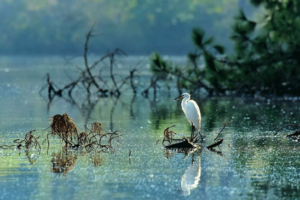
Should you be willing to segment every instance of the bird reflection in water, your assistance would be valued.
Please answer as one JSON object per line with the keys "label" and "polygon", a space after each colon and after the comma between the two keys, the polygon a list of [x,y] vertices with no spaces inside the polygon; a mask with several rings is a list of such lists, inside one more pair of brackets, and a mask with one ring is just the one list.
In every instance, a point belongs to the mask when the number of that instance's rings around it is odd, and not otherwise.
{"label": "bird reflection in water", "polygon": [[191,190],[197,187],[199,183],[201,175],[201,158],[202,157],[198,156],[198,161],[192,162],[192,163],[186,170],[182,177],[181,182],[181,191],[184,196],[186,196],[190,195]]}

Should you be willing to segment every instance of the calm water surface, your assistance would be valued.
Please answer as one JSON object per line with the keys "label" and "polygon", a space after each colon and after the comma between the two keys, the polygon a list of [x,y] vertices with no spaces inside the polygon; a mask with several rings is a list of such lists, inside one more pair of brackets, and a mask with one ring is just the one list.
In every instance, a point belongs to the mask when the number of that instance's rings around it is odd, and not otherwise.
{"label": "calm water surface", "polygon": [[[45,144],[41,153],[34,151],[29,152],[6,149],[0,149],[0,199],[81,199],[85,198],[102,199],[208,199],[262,199],[291,199],[300,198],[299,186],[300,176],[300,144],[285,138],[285,135],[293,131],[285,129],[277,137],[273,136],[277,128],[287,124],[299,123],[300,100],[296,98],[279,99],[235,97],[195,97],[202,111],[202,133],[206,135],[204,146],[212,144],[214,138],[227,121],[231,122],[222,133],[223,143],[215,153],[204,148],[188,155],[162,149],[163,130],[168,126],[176,125],[172,130],[180,137],[189,135],[190,127],[180,107],[180,102],[172,101],[178,93],[172,92],[169,96],[160,91],[155,99],[147,99],[139,95],[135,97],[129,92],[124,92],[120,98],[91,98],[90,103],[84,98],[85,94],[79,91],[75,93],[77,103],[73,104],[62,98],[57,98],[49,105],[45,94],[39,95],[39,91],[46,81],[43,77],[49,71],[57,82],[66,83],[69,79],[65,77],[64,70],[77,74],[59,57],[0,57],[0,101],[1,105],[0,118],[0,145],[11,144],[14,139],[21,138],[31,130],[36,129],[35,136],[40,135],[40,142],[46,137],[49,117],[66,112],[72,117],[82,131],[88,123],[96,121],[103,123],[106,131],[117,130],[121,136],[119,142],[113,141],[114,153],[95,153],[85,154],[75,151],[68,152],[69,166],[61,173],[57,173],[53,167],[53,159],[65,154],[57,138],[50,141],[52,145],[47,155]],[[120,73],[130,67],[125,62],[118,67]],[[128,58],[133,64],[141,58]],[[145,62],[142,67],[147,75]],[[129,160],[129,149],[132,153]]]}

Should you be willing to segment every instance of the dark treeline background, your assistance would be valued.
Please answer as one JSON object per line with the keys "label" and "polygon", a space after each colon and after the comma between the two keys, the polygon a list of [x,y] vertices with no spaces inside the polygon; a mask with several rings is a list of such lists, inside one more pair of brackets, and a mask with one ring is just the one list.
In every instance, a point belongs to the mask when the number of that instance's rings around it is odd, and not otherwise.
{"label": "dark treeline background", "polygon": [[191,0],[187,1],[177,0],[145,0],[141,1],[135,0],[66,0],[62,1],[54,0],[0,0],[0,11],[1,15],[0,26],[0,54],[82,54],[86,34],[94,23],[95,25],[95,31],[98,35],[91,42],[91,50],[95,53],[103,53],[109,49],[120,48],[130,55],[139,55],[150,54],[155,51],[165,54],[174,55],[184,55],[194,47],[191,41],[191,31],[193,27],[202,27],[208,35],[214,36],[216,40],[226,47],[228,54],[233,48],[229,38],[233,16],[237,14],[240,7],[248,14],[254,15],[253,10],[249,2],[242,0]]}

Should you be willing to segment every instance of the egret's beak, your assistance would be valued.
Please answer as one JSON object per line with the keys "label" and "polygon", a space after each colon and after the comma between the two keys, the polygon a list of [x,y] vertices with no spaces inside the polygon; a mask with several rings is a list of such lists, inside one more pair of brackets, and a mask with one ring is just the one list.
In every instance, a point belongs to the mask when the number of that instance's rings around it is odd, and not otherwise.
{"label": "egret's beak", "polygon": [[173,100],[178,100],[184,98],[184,96],[182,95],[178,97]]}

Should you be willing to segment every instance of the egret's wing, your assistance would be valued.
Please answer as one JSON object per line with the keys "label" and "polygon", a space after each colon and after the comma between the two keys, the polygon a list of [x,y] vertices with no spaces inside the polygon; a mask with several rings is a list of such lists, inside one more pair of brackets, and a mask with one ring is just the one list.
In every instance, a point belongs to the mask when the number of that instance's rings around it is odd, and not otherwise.
{"label": "egret's wing", "polygon": [[185,113],[188,120],[199,130],[201,126],[201,115],[200,110],[196,102],[192,100],[188,101],[186,105],[186,109]]}
{"label": "egret's wing", "polygon": [[188,106],[186,103],[182,108],[183,112],[184,112],[186,117],[188,121],[191,125],[193,124],[189,117],[190,117],[190,113],[188,112],[189,108],[188,110]]}

